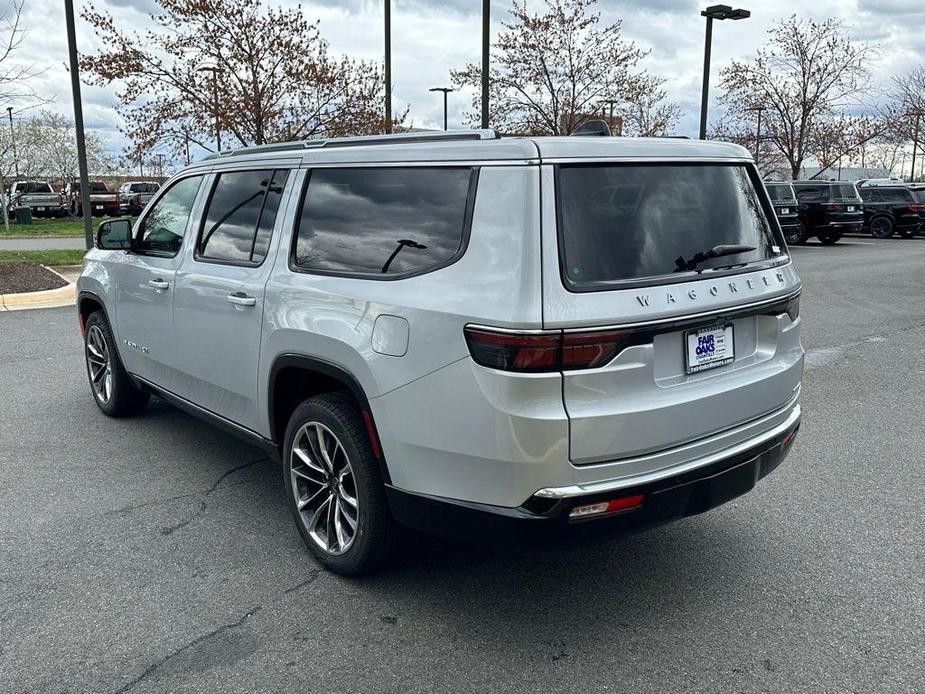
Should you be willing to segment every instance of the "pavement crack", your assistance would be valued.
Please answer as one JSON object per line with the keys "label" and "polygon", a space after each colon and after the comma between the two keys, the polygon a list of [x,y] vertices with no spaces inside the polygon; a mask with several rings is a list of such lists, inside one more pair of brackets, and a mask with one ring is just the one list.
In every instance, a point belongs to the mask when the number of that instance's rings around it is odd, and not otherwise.
{"label": "pavement crack", "polygon": [[258,605],[253,608],[234,621],[223,625],[212,631],[197,637],[181,647],[176,649],[157,660],[147,668],[137,677],[116,690],[116,694],[123,694],[157,673],[171,660],[230,630],[240,628],[249,619],[262,610],[262,606]]}
{"label": "pavement crack", "polygon": [[314,569],[309,572],[308,577],[303,581],[283,591],[284,596],[297,591],[306,586],[316,581],[323,571],[319,569]]}
{"label": "pavement crack", "polygon": [[222,481],[234,473],[270,459],[264,456],[255,460],[240,465],[223,472],[209,489],[195,493],[202,495],[198,509],[195,510],[192,515],[175,525],[162,527],[160,531],[162,535],[168,536],[181,529],[189,525],[201,516],[206,510],[208,497],[217,490]]}

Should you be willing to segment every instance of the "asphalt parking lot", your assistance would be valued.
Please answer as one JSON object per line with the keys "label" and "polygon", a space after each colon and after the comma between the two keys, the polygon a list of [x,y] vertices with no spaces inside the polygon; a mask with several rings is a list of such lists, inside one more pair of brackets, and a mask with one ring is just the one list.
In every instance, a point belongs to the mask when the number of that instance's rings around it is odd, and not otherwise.
{"label": "asphalt parking lot", "polygon": [[113,422],[97,411],[87,385],[74,310],[58,309],[0,314],[0,690],[18,692],[360,692],[560,692],[925,692],[925,428],[921,424],[925,403],[925,240],[853,238],[832,247],[812,245],[792,251],[805,284],[802,307],[807,364],[804,386],[804,425],[788,461],[753,492],[719,509],[628,539],[571,549],[502,551],[416,537],[390,570],[354,581],[321,572],[303,547],[285,507],[278,469],[262,453],[162,403],[140,418]]}

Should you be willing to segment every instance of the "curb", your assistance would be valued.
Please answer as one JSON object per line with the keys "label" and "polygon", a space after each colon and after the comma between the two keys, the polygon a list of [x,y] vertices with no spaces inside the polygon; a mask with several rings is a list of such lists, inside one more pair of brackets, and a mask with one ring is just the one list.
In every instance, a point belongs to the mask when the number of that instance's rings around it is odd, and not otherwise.
{"label": "curb", "polygon": [[[0,312],[7,311],[74,306],[76,298],[76,283],[70,282],[66,286],[55,289],[21,293],[0,294]],[[52,268],[45,268],[66,280],[66,279]]]}

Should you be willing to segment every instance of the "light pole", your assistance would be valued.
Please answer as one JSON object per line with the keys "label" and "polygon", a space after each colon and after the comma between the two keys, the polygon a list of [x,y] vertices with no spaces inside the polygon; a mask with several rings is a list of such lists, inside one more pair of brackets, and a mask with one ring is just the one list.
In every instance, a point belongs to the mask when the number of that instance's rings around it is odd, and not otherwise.
{"label": "light pole", "polygon": [[385,133],[392,133],[392,103],[391,58],[391,0],[384,0],[384,70],[385,92]]}
{"label": "light pole", "polygon": [[447,96],[449,92],[456,91],[452,88],[444,87],[435,87],[428,90],[431,92],[443,92],[443,111],[444,115],[443,122],[445,131],[448,130],[447,111],[448,111],[447,100]]}
{"label": "light pole", "polygon": [[908,117],[915,116],[915,125],[913,139],[913,145],[912,160],[910,176],[910,182],[915,182],[916,163],[917,153],[917,146],[920,128],[920,120],[923,115],[925,115],[925,110],[914,110],[906,113]]}
{"label": "light pole", "polygon": [[766,107],[761,105],[756,105],[745,109],[746,112],[757,112],[756,142],[755,155],[755,161],[757,165],[759,159],[761,136],[761,124],[762,114]]}
{"label": "light pole", "polygon": [[[601,102],[602,105],[609,105],[608,125],[613,133],[614,129],[614,108],[615,104],[619,103],[619,100],[613,99],[606,99]],[[618,135],[622,134],[622,132],[617,132]]]}
{"label": "light pole", "polygon": [[158,162],[159,178],[163,179],[164,177],[163,172],[164,174],[164,163],[165,155],[162,153],[156,153],[156,155]]}
{"label": "light pole", "polygon": [[750,11],[742,9],[734,9],[726,5],[712,5],[701,12],[701,16],[706,18],[703,79],[699,139],[706,139],[708,103],[712,35],[712,24],[714,19],[721,20],[729,19],[738,20],[750,17]]}
{"label": "light pole", "polygon": [[483,0],[482,5],[482,58],[481,81],[482,92],[481,97],[481,129],[489,129],[489,87],[490,15],[490,0]]}
{"label": "light pole", "polygon": [[215,122],[214,126],[215,132],[214,132],[216,143],[216,152],[221,151],[221,135],[219,123],[218,77],[221,70],[219,66],[215,64],[204,64],[197,68],[197,72],[208,72],[212,73],[213,92],[213,111]]}
{"label": "light pole", "polygon": [[80,84],[78,57],[76,46],[76,38],[73,0],[65,0],[66,30],[68,40],[69,58],[69,66],[74,106],[76,145],[77,150],[82,213],[84,225],[85,246],[88,251],[93,247],[93,237],[89,191],[88,174]]}
{"label": "light pole", "polygon": [[18,163],[18,157],[16,149],[16,141],[12,114],[13,110],[13,106],[8,106],[7,109],[9,120],[11,139],[11,144],[14,162],[14,169],[17,180],[19,176]]}

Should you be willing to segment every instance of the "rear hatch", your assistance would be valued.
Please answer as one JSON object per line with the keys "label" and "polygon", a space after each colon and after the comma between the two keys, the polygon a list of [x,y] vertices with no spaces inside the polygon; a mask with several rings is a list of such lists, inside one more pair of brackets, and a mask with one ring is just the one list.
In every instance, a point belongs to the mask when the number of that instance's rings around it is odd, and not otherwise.
{"label": "rear hatch", "polygon": [[562,330],[563,397],[570,424],[570,459],[577,465],[626,460],[660,453],[751,422],[786,406],[797,395],[803,365],[797,318],[799,281],[770,218],[774,211],[752,166],[744,163],[638,163],[562,164],[555,167],[557,254],[544,253],[544,327]]}
{"label": "rear hatch", "polygon": [[823,204],[828,222],[835,224],[856,224],[861,225],[863,221],[863,202],[853,184],[849,183],[835,183],[830,186],[830,201]]}

